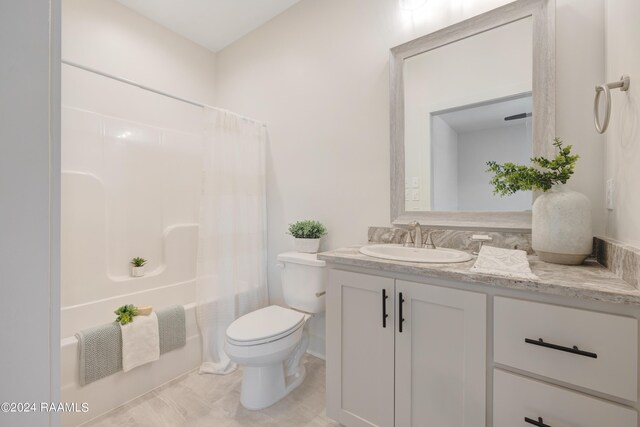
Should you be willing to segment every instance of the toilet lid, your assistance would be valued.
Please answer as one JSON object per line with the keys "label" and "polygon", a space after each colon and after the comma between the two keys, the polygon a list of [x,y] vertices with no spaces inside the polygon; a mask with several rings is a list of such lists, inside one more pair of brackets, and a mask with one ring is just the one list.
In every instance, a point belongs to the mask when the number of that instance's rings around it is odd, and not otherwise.
{"label": "toilet lid", "polygon": [[261,341],[277,336],[284,335],[288,332],[297,329],[305,319],[305,314],[289,309],[273,305],[249,313],[235,320],[228,328],[226,333],[228,338],[239,343],[245,343]]}

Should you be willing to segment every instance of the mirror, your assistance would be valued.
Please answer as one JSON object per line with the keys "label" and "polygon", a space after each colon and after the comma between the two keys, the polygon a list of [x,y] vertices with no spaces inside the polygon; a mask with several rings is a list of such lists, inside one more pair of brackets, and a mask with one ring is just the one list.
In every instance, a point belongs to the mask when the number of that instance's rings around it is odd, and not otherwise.
{"label": "mirror", "polygon": [[534,195],[529,191],[506,197],[494,195],[486,162],[491,161],[529,164],[530,157],[547,154],[555,133],[554,122],[553,6],[549,0],[515,2],[391,49],[392,129],[392,220],[396,225],[416,220],[426,225],[484,228],[530,229],[530,210]]}

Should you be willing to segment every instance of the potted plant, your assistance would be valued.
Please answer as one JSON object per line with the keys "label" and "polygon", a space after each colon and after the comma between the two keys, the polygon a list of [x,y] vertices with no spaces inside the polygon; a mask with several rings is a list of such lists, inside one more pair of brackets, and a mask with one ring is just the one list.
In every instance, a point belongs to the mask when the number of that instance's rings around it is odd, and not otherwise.
{"label": "potted plant", "polygon": [[144,276],[144,266],[146,265],[147,261],[146,259],[139,257],[135,257],[130,261],[131,267],[131,276],[134,277],[140,277]]}
{"label": "potted plant", "polygon": [[526,166],[507,163],[501,165],[493,161],[488,162],[488,172],[494,173],[491,183],[495,188],[494,193],[504,196],[523,190],[538,190],[544,192],[536,198],[532,208],[532,246],[541,260],[558,264],[575,265],[581,264],[592,252],[593,236],[591,218],[591,205],[589,199],[583,194],[567,189],[565,185],[574,172],[574,167],[580,156],[571,154],[571,145],[564,147],[561,139],[555,137],[554,142],[558,154],[552,159],[538,157],[530,159],[534,166]]}
{"label": "potted plant", "polygon": [[325,226],[319,222],[314,220],[304,220],[290,224],[288,229],[290,234],[295,238],[295,247],[296,251],[306,253],[318,253],[320,242],[321,237],[327,234]]}

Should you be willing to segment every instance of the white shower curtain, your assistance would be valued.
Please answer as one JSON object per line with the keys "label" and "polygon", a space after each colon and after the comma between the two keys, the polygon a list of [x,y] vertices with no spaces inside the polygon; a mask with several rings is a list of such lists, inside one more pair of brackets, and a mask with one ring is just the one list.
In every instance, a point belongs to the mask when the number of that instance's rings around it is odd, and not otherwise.
{"label": "white shower curtain", "polygon": [[224,353],[224,346],[226,329],[237,317],[266,305],[268,301],[266,274],[266,208],[265,153],[267,134],[265,126],[229,112],[215,109],[204,108],[205,126],[203,187],[201,200],[197,270],[197,320],[203,342],[201,373],[227,374],[237,368]]}

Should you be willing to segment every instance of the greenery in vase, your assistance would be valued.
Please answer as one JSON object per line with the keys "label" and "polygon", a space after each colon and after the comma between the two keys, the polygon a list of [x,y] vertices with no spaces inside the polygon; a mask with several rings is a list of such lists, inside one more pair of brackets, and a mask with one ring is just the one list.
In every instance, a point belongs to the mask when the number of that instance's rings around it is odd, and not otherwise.
{"label": "greenery in vase", "polygon": [[317,239],[327,234],[325,226],[319,222],[314,220],[304,220],[302,221],[298,221],[292,224],[289,224],[288,230],[291,235],[296,238],[313,239]]}
{"label": "greenery in vase", "polygon": [[147,260],[143,258],[139,257],[135,257],[129,262],[136,268],[144,266],[147,262]]}
{"label": "greenery in vase", "polygon": [[541,190],[546,192],[559,183],[566,184],[574,172],[574,166],[580,156],[571,154],[572,145],[563,146],[561,138],[555,138],[553,144],[558,150],[557,155],[552,159],[541,157],[531,158],[531,163],[536,166],[517,165],[509,162],[502,164],[492,161],[487,162],[487,172],[493,172],[494,175],[490,182],[494,187],[494,193],[503,196],[510,195],[523,190]]}
{"label": "greenery in vase", "polygon": [[132,322],[134,317],[138,314],[138,309],[134,305],[128,304],[130,305],[123,305],[113,312],[117,315],[116,322],[119,322],[122,326]]}

